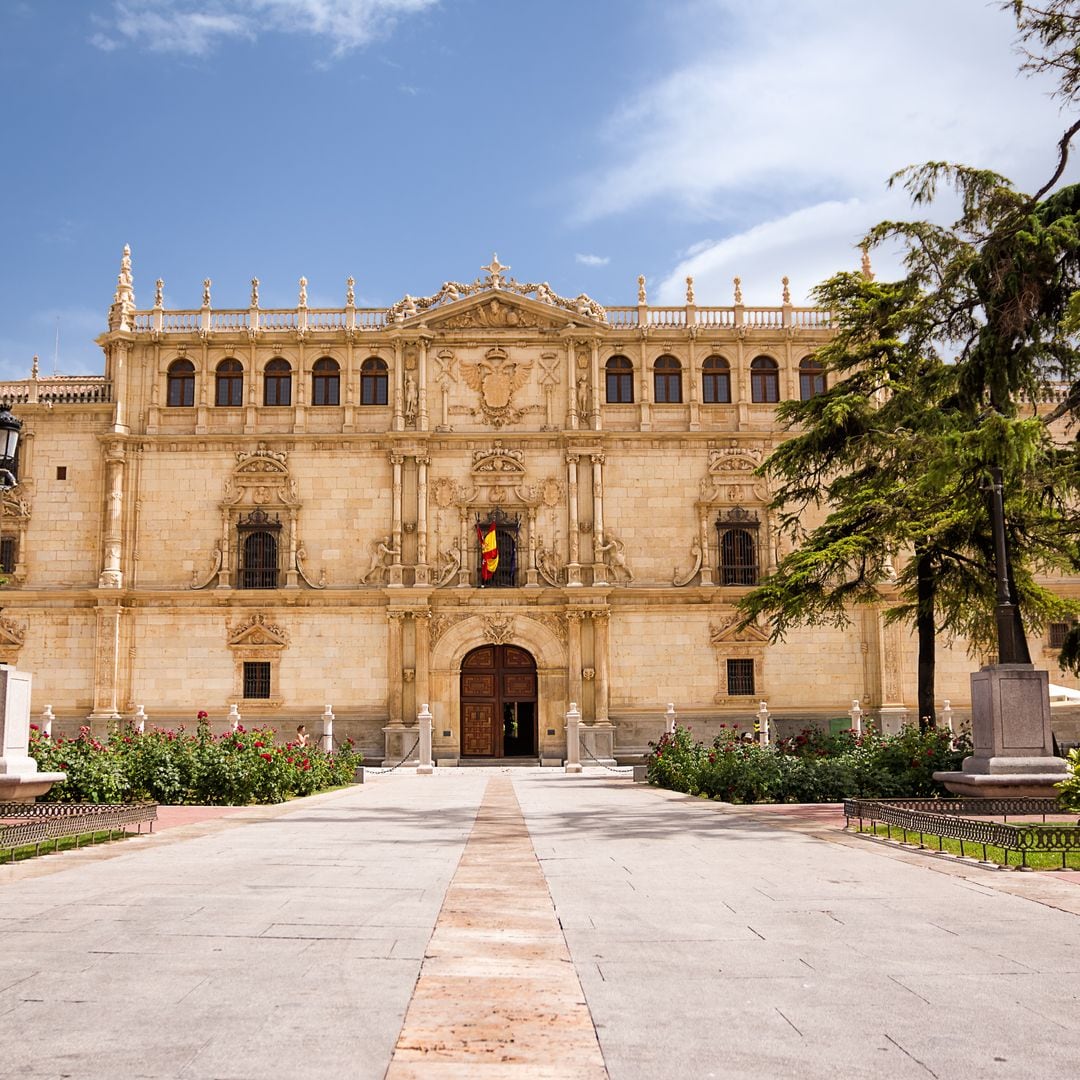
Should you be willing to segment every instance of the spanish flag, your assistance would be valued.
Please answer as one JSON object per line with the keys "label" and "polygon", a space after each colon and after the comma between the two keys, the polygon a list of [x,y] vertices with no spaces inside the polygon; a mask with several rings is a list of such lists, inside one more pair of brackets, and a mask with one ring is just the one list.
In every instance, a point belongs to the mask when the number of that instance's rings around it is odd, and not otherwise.
{"label": "spanish flag", "polygon": [[481,566],[480,575],[482,581],[488,581],[493,578],[498,567],[499,559],[496,530],[494,522],[485,526],[477,524],[477,533],[480,545],[481,559]]}

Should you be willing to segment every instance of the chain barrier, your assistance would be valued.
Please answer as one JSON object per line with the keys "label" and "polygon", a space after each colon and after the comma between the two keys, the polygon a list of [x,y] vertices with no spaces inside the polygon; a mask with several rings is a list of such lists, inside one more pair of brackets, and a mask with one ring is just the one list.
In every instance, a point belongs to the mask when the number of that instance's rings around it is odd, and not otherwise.
{"label": "chain barrier", "polygon": [[612,767],[599,760],[583,743],[580,747],[596,764],[609,771],[618,775],[633,775],[633,767]]}
{"label": "chain barrier", "polygon": [[419,738],[418,736],[412,747],[398,763],[389,768],[371,769],[364,766],[365,774],[378,775],[391,773],[397,769],[411,758],[413,751],[416,750],[419,744]]}

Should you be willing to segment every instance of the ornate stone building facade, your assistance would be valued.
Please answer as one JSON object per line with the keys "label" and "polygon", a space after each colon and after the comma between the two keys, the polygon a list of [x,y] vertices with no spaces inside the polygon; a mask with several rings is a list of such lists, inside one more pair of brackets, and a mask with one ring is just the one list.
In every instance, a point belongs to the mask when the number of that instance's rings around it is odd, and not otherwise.
{"label": "ornate stone building facade", "polygon": [[[67,728],[88,722],[102,731],[143,704],[152,722],[174,724],[206,708],[220,725],[234,702],[248,724],[265,721],[285,731],[333,706],[337,734],[351,734],[373,758],[404,753],[421,703],[431,703],[436,758],[532,756],[559,762],[565,753],[564,715],[572,701],[582,708],[586,746],[601,759],[633,757],[658,735],[667,701],[703,732],[722,723],[750,724],[763,698],[777,720],[795,724],[844,714],[853,700],[893,721],[914,701],[914,653],[906,632],[861,609],[847,630],[812,630],[770,646],[765,630],[737,630],[735,603],[779,557],[765,487],[754,471],[778,440],[774,403],[822,388],[812,352],[831,333],[827,313],[783,302],[773,308],[732,306],[697,306],[690,281],[684,306],[651,306],[640,278],[637,305],[605,309],[585,295],[561,298],[545,283],[520,283],[495,258],[476,279],[376,310],[356,308],[351,278],[339,310],[309,308],[304,278],[293,310],[264,310],[254,280],[248,309],[215,310],[207,280],[200,310],[165,311],[160,280],[152,308],[137,310],[126,248],[103,347],[102,377],[30,379],[0,387],[24,425],[19,487],[3,499],[3,559],[9,575],[0,622],[0,653],[35,673],[35,709],[49,704]],[[971,662],[962,649],[945,650],[940,660],[940,692],[963,707]],[[493,530],[499,561],[490,576],[481,564],[481,541]]]}

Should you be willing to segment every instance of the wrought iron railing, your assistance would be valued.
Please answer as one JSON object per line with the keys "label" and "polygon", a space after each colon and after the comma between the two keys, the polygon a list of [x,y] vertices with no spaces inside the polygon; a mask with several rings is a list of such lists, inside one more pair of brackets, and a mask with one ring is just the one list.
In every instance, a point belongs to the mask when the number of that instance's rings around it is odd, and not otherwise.
{"label": "wrought iron railing", "polygon": [[128,826],[135,825],[140,833],[143,824],[149,824],[151,832],[157,816],[157,803],[97,804],[27,803],[0,802],[0,819],[10,819],[0,826],[0,851],[10,851],[13,862],[17,848],[34,845],[39,854],[42,844],[68,836],[79,837],[104,832],[125,832]]}
{"label": "wrought iron railing", "polygon": [[[993,847],[1019,854],[1022,866],[1026,866],[1028,854],[1041,853],[1060,854],[1064,869],[1069,852],[1080,851],[1080,825],[1063,823],[1046,823],[1046,816],[1065,813],[1055,798],[918,799],[869,799],[853,798],[844,801],[845,829],[857,818],[861,832],[868,820],[875,835],[877,823],[884,824],[891,840],[893,827],[902,831],[906,843],[911,834],[919,835],[919,847],[925,847],[926,836],[938,838],[938,851],[942,850],[944,838],[960,841],[962,856],[966,842],[982,848],[983,862],[987,861],[987,849]],[[1042,817],[1042,823],[997,821],[986,819]]]}

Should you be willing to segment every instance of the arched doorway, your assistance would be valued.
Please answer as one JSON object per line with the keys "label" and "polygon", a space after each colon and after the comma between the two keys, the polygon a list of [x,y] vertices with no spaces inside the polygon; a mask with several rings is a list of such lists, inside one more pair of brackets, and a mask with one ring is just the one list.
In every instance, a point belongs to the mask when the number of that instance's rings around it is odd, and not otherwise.
{"label": "arched doorway", "polygon": [[461,751],[462,757],[493,757],[538,756],[537,712],[537,675],[535,659],[526,651],[513,645],[485,645],[471,651],[463,658],[461,670]]}

